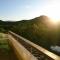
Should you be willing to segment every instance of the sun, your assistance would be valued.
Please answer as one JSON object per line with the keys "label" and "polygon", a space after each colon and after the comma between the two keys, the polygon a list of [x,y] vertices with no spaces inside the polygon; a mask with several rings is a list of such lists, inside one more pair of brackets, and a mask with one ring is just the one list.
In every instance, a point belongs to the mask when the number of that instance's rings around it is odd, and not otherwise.
{"label": "sun", "polygon": [[54,1],[54,2],[49,4],[49,5],[44,8],[43,13],[53,19],[51,20],[53,23],[57,23],[60,22],[60,4],[58,0]]}
{"label": "sun", "polygon": [[50,20],[52,24],[57,25],[59,24],[60,20],[58,19],[52,19]]}

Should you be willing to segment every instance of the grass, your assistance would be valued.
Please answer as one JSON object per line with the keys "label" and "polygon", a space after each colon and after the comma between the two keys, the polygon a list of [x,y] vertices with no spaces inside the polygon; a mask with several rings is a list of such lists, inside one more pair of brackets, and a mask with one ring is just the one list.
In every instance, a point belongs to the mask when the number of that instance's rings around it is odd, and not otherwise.
{"label": "grass", "polygon": [[6,34],[2,33],[0,33],[0,60],[18,60],[15,54],[13,49],[11,47],[8,42],[8,38],[7,38]]}
{"label": "grass", "polygon": [[8,42],[8,40],[5,34],[1,33],[0,34],[0,49],[2,49],[9,50],[10,48]]}

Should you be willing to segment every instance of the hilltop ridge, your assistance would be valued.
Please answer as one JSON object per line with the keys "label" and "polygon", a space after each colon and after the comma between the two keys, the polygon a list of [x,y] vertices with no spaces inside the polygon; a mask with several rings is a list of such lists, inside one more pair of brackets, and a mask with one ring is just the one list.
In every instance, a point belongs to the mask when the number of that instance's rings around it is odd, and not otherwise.
{"label": "hilltop ridge", "polygon": [[42,15],[42,16],[37,17],[33,19],[27,20],[17,21],[13,22],[9,21],[1,21],[0,19],[0,32],[3,31],[1,32],[6,32],[10,30],[22,36],[35,43],[39,45],[44,47],[45,48],[46,48],[51,51],[50,47],[52,46],[59,45],[60,47],[60,42],[59,44],[60,39],[59,34],[60,34],[60,30],[54,29],[49,28],[52,26],[50,26],[51,24],[49,22],[50,18],[46,16]]}

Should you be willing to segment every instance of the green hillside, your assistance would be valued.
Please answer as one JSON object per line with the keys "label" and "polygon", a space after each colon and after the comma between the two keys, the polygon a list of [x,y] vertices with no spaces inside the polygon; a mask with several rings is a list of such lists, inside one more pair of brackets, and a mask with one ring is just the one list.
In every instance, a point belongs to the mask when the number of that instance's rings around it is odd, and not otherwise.
{"label": "green hillside", "polygon": [[55,28],[54,25],[50,22],[50,18],[49,18],[46,16],[39,16],[41,17],[37,17],[33,19],[29,20],[25,20],[14,22],[6,22],[0,21],[0,28],[1,26],[0,30],[2,31],[6,31],[6,32],[10,30],[22,36],[35,43],[48,49],[49,51],[50,49],[50,47],[53,46],[57,45],[60,46],[60,36],[59,38],[60,34],[59,24],[57,29],[55,25]]}
{"label": "green hillside", "polygon": [[58,37],[58,33],[59,33],[57,29],[53,27],[49,26],[51,25],[49,22],[49,18],[46,16],[42,16],[29,20],[23,21],[25,20],[17,22],[16,24],[12,26],[11,30],[19,34],[20,35],[21,35],[26,38],[34,42],[47,48],[50,48],[51,45],[57,45],[58,43],[58,39],[59,41]]}

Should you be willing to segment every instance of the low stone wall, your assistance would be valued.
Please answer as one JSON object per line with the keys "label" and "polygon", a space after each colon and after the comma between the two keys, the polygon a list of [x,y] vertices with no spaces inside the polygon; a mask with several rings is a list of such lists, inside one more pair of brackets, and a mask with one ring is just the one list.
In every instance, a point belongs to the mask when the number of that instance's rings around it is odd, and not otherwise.
{"label": "low stone wall", "polygon": [[10,45],[13,47],[16,54],[19,60],[37,60],[37,58],[32,55],[26,48],[23,48],[25,47],[21,45],[20,42],[19,42],[16,40],[10,35],[8,35]]}
{"label": "low stone wall", "polygon": [[[37,60],[42,60],[43,58],[42,59],[40,55],[42,55],[44,57],[44,60],[48,59],[47,60],[60,60],[60,56],[59,56],[47,50],[47,49],[45,49],[44,48],[33,43],[34,43],[26,39],[27,39],[22,37],[22,36],[20,36],[10,31],[9,34],[11,34],[11,36],[13,36],[17,41],[19,41],[19,45],[21,43],[24,47],[27,47],[27,50],[29,50],[31,47],[33,50],[37,50],[35,52],[37,52],[38,54],[40,59]],[[30,48],[28,48],[30,46]],[[37,57],[34,55],[35,57]],[[28,46],[28,47],[27,46]]]}

